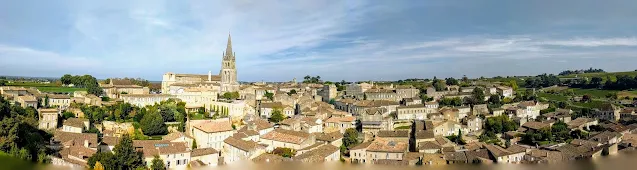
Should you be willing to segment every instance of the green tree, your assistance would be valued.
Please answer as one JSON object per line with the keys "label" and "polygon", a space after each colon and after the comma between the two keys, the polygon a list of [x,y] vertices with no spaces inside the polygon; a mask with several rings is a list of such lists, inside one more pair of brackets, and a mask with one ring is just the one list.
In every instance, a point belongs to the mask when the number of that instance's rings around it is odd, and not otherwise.
{"label": "green tree", "polygon": [[223,94],[223,98],[231,100],[238,99],[240,96],[241,95],[237,92],[226,92]]}
{"label": "green tree", "polygon": [[157,113],[150,112],[152,113],[149,113],[145,114],[140,123],[142,130],[145,135],[155,135],[166,134],[167,132],[167,128],[162,118],[162,116]]}
{"label": "green tree", "polygon": [[67,111],[65,111],[64,113],[63,111],[62,118],[65,120],[71,118],[75,118],[75,114],[71,112]]}
{"label": "green tree", "polygon": [[89,167],[93,167],[94,169],[97,167],[97,163],[99,162],[103,169],[116,169],[114,168],[118,165],[115,161],[114,157],[115,157],[112,152],[98,152],[89,157],[87,164]]}
{"label": "green tree", "polygon": [[272,111],[272,113],[270,117],[270,122],[272,122],[277,123],[286,119],[287,117],[283,114],[282,113],[280,109],[274,109],[274,111]]}
{"label": "green tree", "polygon": [[144,162],[143,160],[142,153],[135,150],[133,146],[133,142],[129,135],[125,134],[119,142],[113,149],[113,151],[115,155],[114,159],[117,164],[118,169],[133,169],[140,166],[144,166]]}
{"label": "green tree", "polygon": [[151,170],[165,170],[166,168],[162,159],[157,155],[155,155],[152,161]]}
{"label": "green tree", "polygon": [[295,155],[295,151],[293,149],[289,148],[278,147],[276,148],[272,151],[272,154],[275,154],[283,157],[290,158]]}
{"label": "green tree", "polygon": [[489,98],[488,102],[491,104],[495,104],[497,105],[502,104],[501,97],[500,95],[496,94],[492,95]]}
{"label": "green tree", "polygon": [[509,83],[509,84],[513,90],[513,91],[517,91],[519,87],[517,84],[517,81],[515,80],[511,80]]}
{"label": "green tree", "polygon": [[433,88],[434,87],[436,91],[444,91],[446,87],[445,81],[444,83],[442,80],[434,80],[433,84]]}
{"label": "green tree", "polygon": [[191,148],[191,149],[195,150],[193,149],[197,149],[197,144],[195,139],[193,139],[193,142]]}
{"label": "green tree", "polygon": [[61,83],[66,85],[71,84],[72,78],[73,77],[69,74],[67,74],[63,75],[60,79],[60,81]]}
{"label": "green tree", "polygon": [[348,128],[343,135],[343,141],[342,141],[344,146],[348,148],[349,148],[357,144],[358,144],[358,132],[356,129],[352,128]]}
{"label": "green tree", "polygon": [[452,77],[450,78],[445,79],[446,81],[446,85],[457,85],[459,84],[458,80]]}
{"label": "green tree", "polygon": [[267,99],[272,100],[273,100],[274,94],[267,91],[266,92],[264,95]]}
{"label": "green tree", "polygon": [[44,107],[47,108],[49,107],[49,96],[47,95],[45,95],[44,102]]}
{"label": "green tree", "polygon": [[297,94],[297,93],[295,89],[291,89],[293,90],[290,90],[287,94],[291,96],[291,95],[296,94]]}

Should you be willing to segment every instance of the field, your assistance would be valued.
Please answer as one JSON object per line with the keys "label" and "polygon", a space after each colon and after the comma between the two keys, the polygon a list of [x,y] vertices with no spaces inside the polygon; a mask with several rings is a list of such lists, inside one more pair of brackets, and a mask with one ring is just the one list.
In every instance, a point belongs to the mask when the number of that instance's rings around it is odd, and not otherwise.
{"label": "field", "polygon": [[537,93],[537,96],[543,98],[548,99],[546,100],[557,101],[566,101],[570,98],[569,97],[561,95],[552,94],[548,93]]}
{"label": "field", "polygon": [[618,98],[631,97],[637,97],[637,91],[623,91],[609,90],[589,89],[569,88],[573,90],[576,95],[585,95],[587,94],[594,98],[607,98],[605,97],[609,94],[617,94]]}
{"label": "field", "polygon": [[592,101],[584,103],[579,102],[575,102],[571,104],[577,106],[579,107],[594,108],[599,108],[604,104],[608,102],[593,100]]}
{"label": "field", "polygon": [[87,89],[83,88],[65,87],[52,83],[47,84],[34,82],[15,82],[7,84],[7,86],[15,86],[30,87],[34,87],[41,91],[41,92],[56,93],[71,93],[75,91],[87,91],[85,90]]}

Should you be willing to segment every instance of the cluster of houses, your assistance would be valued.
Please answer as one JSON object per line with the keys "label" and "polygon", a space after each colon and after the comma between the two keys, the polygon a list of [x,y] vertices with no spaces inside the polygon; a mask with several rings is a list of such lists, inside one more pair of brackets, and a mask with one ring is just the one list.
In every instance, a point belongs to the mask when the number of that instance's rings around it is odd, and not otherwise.
{"label": "cluster of houses", "polygon": [[[160,140],[134,140],[134,147],[144,153],[143,157],[149,167],[155,155],[163,159],[167,168],[180,168],[229,164],[245,160],[261,162],[297,161],[304,162],[319,162],[338,161],[342,158],[340,149],[344,133],[350,128],[360,130],[359,143],[349,148],[348,161],[357,163],[409,165],[422,164],[429,165],[463,163],[502,163],[553,162],[584,158],[595,158],[605,154],[614,154],[623,149],[634,148],[637,141],[637,125],[624,126],[615,122],[621,119],[635,118],[635,109],[607,105],[596,110],[594,116],[572,119],[573,111],[562,109],[541,115],[540,111],[549,108],[548,103],[529,101],[506,104],[499,108],[488,108],[486,104],[481,105],[450,107],[440,105],[435,101],[447,97],[463,97],[478,88],[448,86],[445,91],[436,91],[430,87],[426,92],[434,101],[423,101],[420,97],[420,90],[410,86],[376,85],[372,83],[349,84],[344,91],[338,91],[334,85],[286,83],[257,83],[239,86],[239,99],[222,101],[216,97],[207,98],[208,94],[201,94],[195,100],[184,96],[198,96],[184,91],[179,91],[156,100],[143,99],[145,95],[160,97],[164,94],[149,94],[148,89],[115,80],[103,85],[106,94],[114,100],[109,102],[96,101],[99,97],[78,91],[71,96],[40,93],[37,89],[17,87],[0,87],[0,95],[21,105],[37,107],[45,97],[51,107],[39,108],[39,128],[52,131],[54,135],[51,147],[59,151],[52,159],[55,166],[86,167],[89,157],[99,151],[110,153],[123,134],[133,134],[136,130],[131,122],[117,122],[105,121],[92,125],[79,110],[70,106],[73,102],[99,106],[113,102],[127,102],[141,106],[150,105],[170,98],[185,99],[189,113],[194,108],[204,108],[211,115],[217,106],[229,108],[229,117],[219,119],[187,120],[185,130],[180,132],[173,129]],[[603,132],[591,132],[589,137],[547,146],[529,146],[519,143],[521,134],[551,126],[558,121],[565,122],[571,130],[590,131],[591,127],[603,127]],[[501,141],[510,141],[510,147],[479,142],[478,136],[484,132],[483,127],[486,118],[506,115],[521,127],[516,130],[497,135]],[[514,97],[513,88],[502,86],[484,88],[486,93]],[[63,110],[75,113],[77,118],[70,118],[58,125],[58,118]],[[294,152],[286,158],[272,153],[281,148],[289,148]],[[288,118],[276,123],[268,121],[276,111]],[[452,135],[461,136],[466,144],[460,144],[447,138]],[[100,138],[94,133],[85,133],[90,127],[95,127],[104,135]],[[168,90],[181,85],[175,83],[168,86]]]}

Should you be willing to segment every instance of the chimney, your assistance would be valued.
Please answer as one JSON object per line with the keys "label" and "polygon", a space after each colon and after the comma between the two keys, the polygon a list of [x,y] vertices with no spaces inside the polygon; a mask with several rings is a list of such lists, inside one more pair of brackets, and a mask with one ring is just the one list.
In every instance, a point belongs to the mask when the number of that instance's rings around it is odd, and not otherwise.
{"label": "chimney", "polygon": [[84,140],[84,147],[89,148],[89,144],[88,140]]}
{"label": "chimney", "polygon": [[211,80],[211,75],[212,77],[211,72],[212,71],[209,71],[208,76],[208,80],[210,83]]}

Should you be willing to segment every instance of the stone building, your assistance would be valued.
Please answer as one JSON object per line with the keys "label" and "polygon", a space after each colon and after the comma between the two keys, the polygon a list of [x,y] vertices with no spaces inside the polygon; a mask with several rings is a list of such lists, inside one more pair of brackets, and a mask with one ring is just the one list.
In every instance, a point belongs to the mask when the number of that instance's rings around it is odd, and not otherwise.
{"label": "stone building", "polygon": [[211,86],[215,86],[219,87],[219,93],[232,92],[239,91],[239,85],[237,77],[235,54],[232,50],[231,38],[229,34],[226,50],[223,54],[222,61],[222,65],[218,75],[213,75],[210,71],[208,75],[188,74],[177,74],[169,72],[163,75],[162,86],[162,93],[166,94],[170,94],[171,90],[170,91],[171,86],[178,85]]}

